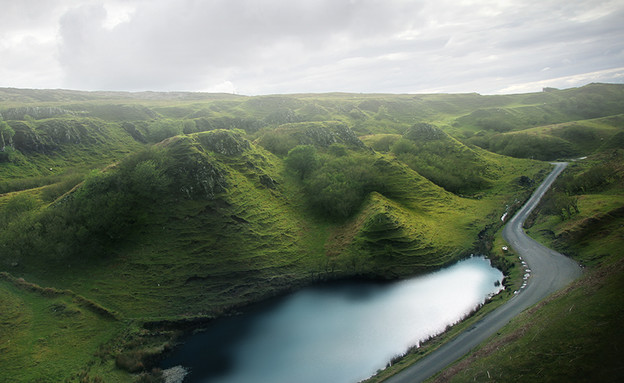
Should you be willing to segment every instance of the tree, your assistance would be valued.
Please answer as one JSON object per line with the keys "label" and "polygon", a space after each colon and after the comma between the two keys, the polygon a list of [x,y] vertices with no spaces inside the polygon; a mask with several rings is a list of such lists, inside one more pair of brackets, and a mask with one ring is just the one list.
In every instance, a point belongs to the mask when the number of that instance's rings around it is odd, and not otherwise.
{"label": "tree", "polygon": [[299,175],[302,180],[319,166],[319,160],[315,146],[307,145],[298,145],[289,151],[286,160],[285,159],[287,167]]}

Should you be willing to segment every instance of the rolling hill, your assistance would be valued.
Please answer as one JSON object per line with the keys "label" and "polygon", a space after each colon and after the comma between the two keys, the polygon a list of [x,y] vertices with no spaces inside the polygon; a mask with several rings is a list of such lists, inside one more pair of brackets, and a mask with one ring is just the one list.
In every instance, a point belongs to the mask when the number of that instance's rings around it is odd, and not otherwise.
{"label": "rolling hill", "polygon": [[[520,95],[486,96],[475,94],[443,95],[368,95],[356,94],[280,95],[249,97],[225,94],[89,92],[54,90],[0,89],[3,149],[0,153],[0,306],[6,314],[0,327],[2,378],[18,376],[18,380],[127,381],[156,378],[149,368],[183,328],[197,326],[219,316],[232,314],[249,304],[316,282],[349,278],[395,279],[434,270],[475,252],[488,252],[502,223],[501,217],[517,208],[550,166],[538,160],[603,153],[621,148],[624,86],[592,84],[582,88]],[[75,345],[75,351],[63,354],[60,338]],[[506,270],[511,267],[505,256],[495,261]],[[102,329],[97,337],[88,335],[85,329]]]}

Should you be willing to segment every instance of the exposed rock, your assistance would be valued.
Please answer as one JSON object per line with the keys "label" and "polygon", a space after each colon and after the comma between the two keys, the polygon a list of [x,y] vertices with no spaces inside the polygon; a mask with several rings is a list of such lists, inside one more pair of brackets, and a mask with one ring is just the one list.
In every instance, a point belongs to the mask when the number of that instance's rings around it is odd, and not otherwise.
{"label": "exposed rock", "polygon": [[440,129],[433,125],[426,123],[418,123],[413,126],[405,132],[404,137],[416,141],[429,141],[438,140],[446,137],[446,134]]}
{"label": "exposed rock", "polygon": [[76,120],[58,119],[52,119],[38,123],[36,129],[25,123],[17,121],[10,121],[11,126],[15,132],[13,139],[13,144],[14,148],[24,153],[48,153],[58,149],[62,144],[93,144],[102,142],[101,131],[97,126],[89,122],[84,122]]}
{"label": "exposed rock", "polygon": [[137,141],[137,142],[146,143],[147,141],[145,137],[136,127],[133,123],[127,122],[122,123],[122,127],[127,133],[131,135],[133,139]]}
{"label": "exposed rock", "polygon": [[68,143],[75,144],[85,143],[90,144],[97,143],[99,140],[92,134],[97,131],[97,127],[92,125],[88,127],[82,122],[73,120],[57,120],[56,119],[43,122],[37,129],[42,136],[46,136],[50,145],[55,146]]}
{"label": "exposed rock", "polygon": [[162,371],[162,376],[165,383],[183,383],[185,376],[190,372],[183,367],[178,365]]}
{"label": "exposed rock", "polygon": [[47,147],[46,143],[43,140],[31,127],[24,123],[12,121],[10,124],[15,133],[12,138],[14,148],[24,153],[45,152]]}
{"label": "exposed rock", "polygon": [[335,143],[340,143],[350,147],[356,147],[361,148],[366,147],[357,136],[349,127],[344,124],[338,123],[332,123],[330,124],[316,124],[305,126],[302,130],[300,134],[295,134],[299,140],[299,144],[306,145],[314,145],[324,147],[328,147]]}
{"label": "exposed rock", "polygon": [[181,183],[180,189],[188,198],[198,198],[215,199],[216,194],[225,191],[227,184],[223,172],[212,164],[204,160],[197,163],[187,163],[185,167],[181,168],[180,172],[186,182]]}
{"label": "exposed rock", "polygon": [[198,133],[196,136],[200,143],[207,149],[214,152],[228,156],[233,156],[242,154],[246,150],[250,149],[250,143],[239,134],[237,132],[226,130],[215,130],[213,131]]}
{"label": "exposed rock", "polygon": [[260,179],[260,183],[266,187],[271,189],[275,189],[277,184],[277,181],[276,181],[272,178],[266,174],[262,174],[259,178]]}
{"label": "exposed rock", "polygon": [[176,160],[176,164],[169,169],[170,174],[176,181],[179,186],[181,192],[188,198],[204,198],[212,200],[216,198],[216,195],[226,190],[227,184],[226,177],[226,172],[211,162],[211,159],[199,149],[199,144],[190,137],[184,136],[177,136],[163,141],[160,145],[167,147],[171,154]]}
{"label": "exposed rock", "polygon": [[74,112],[63,109],[56,107],[48,107],[30,106],[25,107],[13,108],[6,109],[2,114],[4,119],[9,120],[25,120],[26,115],[30,116],[35,119],[41,119],[50,118],[61,115],[73,115]]}

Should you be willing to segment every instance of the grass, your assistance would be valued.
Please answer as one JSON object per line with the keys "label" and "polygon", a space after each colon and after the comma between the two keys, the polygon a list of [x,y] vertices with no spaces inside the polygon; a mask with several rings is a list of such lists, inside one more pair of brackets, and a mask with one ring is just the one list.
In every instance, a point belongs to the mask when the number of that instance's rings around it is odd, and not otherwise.
{"label": "grass", "polygon": [[[494,265],[504,271],[505,277],[503,282],[504,290],[475,311],[459,322],[447,328],[444,332],[421,343],[419,347],[412,348],[403,355],[398,356],[390,365],[364,382],[369,383],[382,382],[418,361],[477,322],[511,298],[522,283],[523,268],[517,256],[512,249],[502,250],[503,246],[507,245],[503,239],[501,233],[500,226],[495,226],[490,249],[487,250],[488,256]],[[510,212],[514,211],[513,207]]]}
{"label": "grass", "polygon": [[[474,352],[432,380],[445,382],[492,381],[518,382],[525,381],[596,381],[615,382],[623,380],[622,358],[623,354],[619,346],[624,339],[624,333],[621,324],[624,319],[624,301],[620,293],[624,287],[624,259],[621,251],[624,241],[621,228],[624,223],[624,203],[620,181],[616,177],[613,184],[603,189],[601,193],[578,195],[578,213],[564,219],[557,215],[538,215],[528,233],[545,244],[573,257],[586,267],[584,275],[570,286],[524,312]],[[579,174],[595,165],[603,157],[598,156],[571,168],[574,173]]]}
{"label": "grass", "polygon": [[523,382],[528,380],[561,382],[570,381],[593,381],[614,382],[621,381],[624,376],[621,364],[622,353],[618,346],[624,339],[621,323],[624,319],[623,302],[620,292],[624,286],[622,258],[609,267],[591,270],[579,281],[513,320],[508,326],[474,354],[433,381],[467,382],[472,381],[488,381]]}
{"label": "grass", "polygon": [[[44,382],[77,381],[80,374],[87,375],[92,365],[105,370],[110,363],[95,356],[102,345],[114,338],[123,329],[124,324],[108,316],[104,316],[70,294],[42,289],[29,290],[21,283],[5,278],[0,278],[0,363],[0,380],[18,382]],[[74,376],[68,377],[67,372],[74,372]],[[106,375],[112,378],[117,374],[111,369],[113,375]]]}
{"label": "grass", "polygon": [[[337,94],[247,97],[194,94],[128,94],[0,90],[0,97],[13,97],[2,108],[30,105],[55,106],[78,114],[9,123],[26,124],[59,147],[54,152],[18,154],[14,162],[0,163],[0,214],[15,207],[15,196],[35,203],[22,205],[24,217],[46,211],[56,198],[80,183],[90,170],[106,168],[105,174],[112,175],[131,164],[122,158],[148,146],[135,138],[168,131],[150,131],[151,127],[172,127],[198,133],[167,139],[156,146],[171,158],[176,177],[175,190],[144,208],[123,236],[100,249],[97,257],[84,250],[78,256],[51,260],[49,254],[22,254],[19,259],[0,257],[1,270],[51,289],[68,289],[76,293],[47,296],[21,289],[6,281],[0,282],[3,353],[0,357],[2,367],[12,362],[10,371],[26,381],[37,381],[49,367],[54,381],[77,380],[131,381],[138,378],[122,370],[149,370],[149,360],[164,349],[175,335],[171,328],[184,323],[203,323],[254,302],[321,280],[355,277],[396,278],[432,270],[476,251],[486,252],[492,242],[494,262],[508,269],[507,295],[512,293],[518,272],[513,254],[501,253],[501,239],[495,235],[501,224],[500,217],[518,207],[550,167],[547,163],[504,157],[464,143],[481,129],[462,124],[461,118],[479,109],[506,108],[521,118],[535,114],[544,102],[556,103],[564,99],[564,93],[503,96],[455,95],[369,95]],[[328,145],[337,140],[353,158],[367,158],[384,176],[384,188],[366,195],[363,203],[345,220],[331,220],[316,213],[306,201],[301,180],[288,172],[283,161],[288,149],[306,139],[324,154]],[[472,164],[487,178],[488,184],[463,197],[443,189],[389,152],[392,144],[418,122],[431,122],[450,134],[449,145]],[[620,201],[615,193],[601,205],[591,195],[578,201],[588,220],[612,210]],[[80,143],[62,142],[52,127],[65,127],[69,133],[85,126],[87,136]],[[205,178],[211,168],[224,177],[222,187],[203,194],[197,191],[219,177]],[[504,300],[500,295],[468,321],[474,321]],[[415,357],[446,339],[444,334],[414,353]],[[115,319],[107,319],[92,311],[95,306],[115,313]],[[600,119],[579,123],[598,127],[618,124]],[[61,321],[51,306],[73,314]],[[271,153],[270,134],[281,136]],[[51,337],[75,346],[68,352]],[[361,136],[376,152],[362,145],[352,131]],[[3,339],[19,339],[19,346],[8,346]],[[157,330],[146,330],[155,323],[168,323]],[[77,296],[95,304],[90,310]],[[576,230],[574,225],[560,228],[561,232]],[[451,335],[467,324],[451,328]],[[127,121],[137,130],[123,128]],[[557,114],[552,119],[574,118]],[[34,366],[22,373],[19,366]],[[595,206],[593,214],[583,206]]]}

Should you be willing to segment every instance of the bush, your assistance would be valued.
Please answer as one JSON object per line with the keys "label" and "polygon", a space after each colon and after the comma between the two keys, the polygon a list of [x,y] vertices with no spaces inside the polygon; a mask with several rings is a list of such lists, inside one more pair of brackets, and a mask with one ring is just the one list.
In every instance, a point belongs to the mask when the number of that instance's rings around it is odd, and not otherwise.
{"label": "bush", "polygon": [[147,129],[147,139],[151,142],[159,142],[167,138],[182,134],[184,129],[182,123],[179,121],[159,120],[150,124]]}
{"label": "bush", "polygon": [[259,141],[259,144],[269,151],[276,155],[283,156],[287,155],[289,151],[297,145],[297,140],[293,137],[287,135],[275,130],[271,130],[264,134]]}
{"label": "bush", "polygon": [[32,209],[35,204],[32,197],[22,194],[14,201],[10,201],[2,212],[5,216],[5,230],[0,231],[0,245],[3,249],[3,255],[19,258],[31,254],[45,254],[48,258],[59,260],[83,254],[90,254],[97,256],[104,254],[107,247],[127,237],[136,226],[147,219],[146,211],[151,204],[170,197],[171,178],[166,173],[166,158],[160,152],[147,151],[126,159],[115,169],[110,169],[104,173],[95,171],[90,174],[80,188],[51,207],[38,212]]}
{"label": "bush", "polygon": [[[473,194],[488,187],[490,183],[484,176],[486,172],[485,164],[469,149],[441,135],[441,139],[425,141],[415,141],[403,138],[394,143],[391,148],[397,158],[429,180],[448,191],[458,194]],[[429,131],[425,130],[423,134],[428,132],[428,137],[435,136],[435,130]]]}
{"label": "bush", "polygon": [[494,152],[512,157],[523,158],[529,158],[541,160],[553,160],[559,158],[569,158],[579,154],[568,141],[557,137],[549,136],[540,136],[521,133],[516,134],[502,134],[493,136],[489,141],[488,145],[488,149]]}
{"label": "bush", "polygon": [[0,212],[0,226],[5,225],[19,216],[25,213],[34,209],[39,205],[36,199],[31,194],[20,193],[9,199]]}
{"label": "bush", "polygon": [[375,165],[375,155],[361,153],[353,153],[349,155],[334,157],[329,155],[324,157],[317,169],[312,172],[304,184],[304,190],[308,203],[317,214],[332,219],[344,219],[353,215],[360,207],[366,196],[373,191],[383,192],[385,188],[381,173]]}
{"label": "bush", "polygon": [[303,179],[319,166],[319,160],[315,146],[309,145],[299,145],[289,151],[285,160],[287,168],[299,175],[301,179]]}

